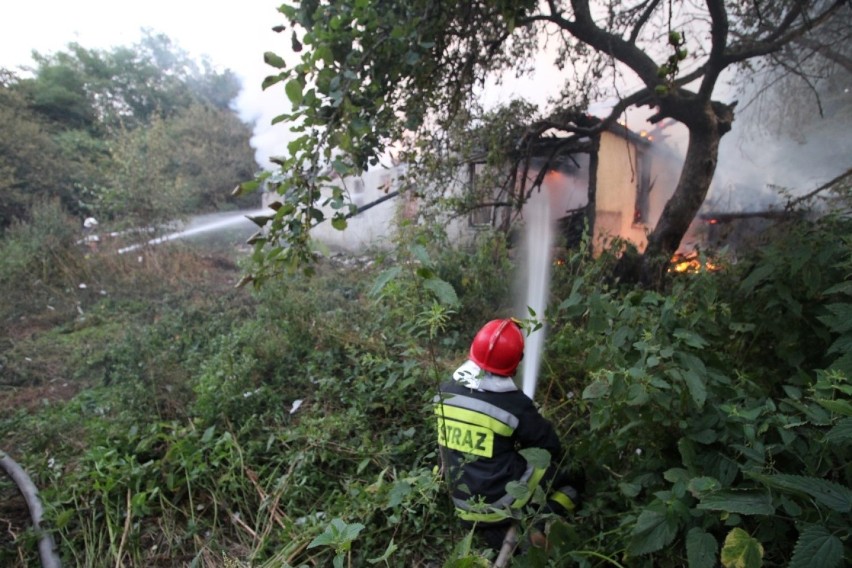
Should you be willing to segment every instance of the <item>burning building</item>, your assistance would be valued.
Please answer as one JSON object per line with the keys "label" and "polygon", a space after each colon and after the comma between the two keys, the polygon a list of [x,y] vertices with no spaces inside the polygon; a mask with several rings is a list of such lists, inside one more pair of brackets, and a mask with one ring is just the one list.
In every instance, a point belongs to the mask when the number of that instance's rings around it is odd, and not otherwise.
{"label": "burning building", "polygon": [[[523,159],[516,159],[514,166],[521,175],[514,175],[511,185],[495,183],[496,177],[488,174],[486,164],[474,161],[461,170],[444,193],[467,198],[467,214],[449,219],[447,228],[451,237],[461,241],[473,238],[480,230],[495,228],[511,232],[514,227],[525,223],[525,206],[536,200],[547,200],[550,221],[559,231],[562,244],[569,247],[578,245],[586,226],[593,227],[593,247],[599,251],[614,239],[629,241],[640,250],[645,248],[648,233],[653,230],[676,186],[682,160],[652,133],[631,131],[622,125],[615,125],[593,137],[564,138],[540,136]],[[395,219],[415,217],[419,203],[417,197],[398,189],[407,169],[404,163],[386,169],[374,170],[334,181],[348,192],[359,213],[350,219],[346,229],[338,232],[325,222],[314,229],[313,236],[331,248],[354,252],[370,248],[390,246]],[[276,196],[271,194],[264,197],[264,206]]]}

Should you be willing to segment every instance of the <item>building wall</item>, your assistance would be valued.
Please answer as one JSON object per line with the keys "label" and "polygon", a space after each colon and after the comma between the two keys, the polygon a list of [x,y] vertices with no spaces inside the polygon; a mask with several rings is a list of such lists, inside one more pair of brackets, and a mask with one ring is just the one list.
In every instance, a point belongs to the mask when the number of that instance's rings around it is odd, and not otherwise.
{"label": "building wall", "polygon": [[[610,132],[606,132],[601,135],[597,176],[595,245],[599,248],[614,236],[625,238],[633,242],[641,252],[647,244],[647,235],[656,225],[667,202],[673,194],[676,184],[679,167],[674,156],[656,147],[653,142],[635,141]],[[644,207],[637,207],[637,192],[643,187],[647,193]],[[637,209],[642,210],[637,220]]]}
{"label": "building wall", "polygon": [[636,203],[636,189],[638,184],[637,157],[637,145],[623,137],[605,131],[600,138],[599,159],[597,174],[595,248],[601,247],[613,237],[618,236],[629,239],[641,249],[646,245],[645,225],[633,223]]}

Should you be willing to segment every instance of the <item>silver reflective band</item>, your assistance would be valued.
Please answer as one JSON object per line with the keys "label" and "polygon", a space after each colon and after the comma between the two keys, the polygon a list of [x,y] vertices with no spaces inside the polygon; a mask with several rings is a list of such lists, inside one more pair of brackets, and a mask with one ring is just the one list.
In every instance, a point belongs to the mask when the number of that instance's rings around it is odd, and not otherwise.
{"label": "silver reflective band", "polygon": [[495,419],[507,425],[514,430],[519,425],[519,420],[516,416],[505,410],[497,406],[480,400],[475,398],[462,395],[455,394],[445,398],[440,395],[435,395],[434,402],[466,409],[482,413]]}

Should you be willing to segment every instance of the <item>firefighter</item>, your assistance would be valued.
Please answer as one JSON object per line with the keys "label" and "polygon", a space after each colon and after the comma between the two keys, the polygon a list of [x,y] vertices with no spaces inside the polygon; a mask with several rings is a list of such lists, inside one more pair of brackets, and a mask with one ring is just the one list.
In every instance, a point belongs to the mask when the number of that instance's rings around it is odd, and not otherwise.
{"label": "firefighter", "polygon": [[[438,422],[438,438],[444,473],[452,489],[452,497],[457,516],[468,526],[473,525],[491,549],[499,549],[507,529],[527,504],[537,485],[548,492],[544,511],[566,516],[579,505],[579,493],[582,489],[581,475],[574,479],[558,469],[564,458],[563,450],[552,425],[542,417],[529,397],[519,390],[512,379],[523,356],[524,338],[519,326],[514,319],[496,319],[485,324],[475,336],[470,347],[469,359],[453,373],[452,380],[441,385],[439,394],[435,398],[435,412]],[[529,465],[518,451],[525,448],[540,448],[550,453],[551,465],[545,470]],[[528,487],[527,498],[516,499],[506,492],[508,482],[518,482]],[[541,530],[534,530],[530,539],[535,546],[545,545],[545,538]]]}

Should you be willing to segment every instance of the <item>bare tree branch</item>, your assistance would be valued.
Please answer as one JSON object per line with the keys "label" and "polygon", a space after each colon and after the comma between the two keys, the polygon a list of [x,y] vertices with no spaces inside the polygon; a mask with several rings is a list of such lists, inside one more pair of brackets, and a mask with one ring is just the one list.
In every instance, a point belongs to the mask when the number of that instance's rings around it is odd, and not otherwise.
{"label": "bare tree branch", "polygon": [[836,0],[816,17],[804,19],[802,25],[788,30],[784,33],[776,37],[772,35],[762,39],[756,39],[738,34],[732,30],[732,35],[737,35],[742,43],[732,47],[725,55],[725,64],[730,65],[756,57],[764,56],[779,50],[786,44],[796,40],[808,32],[831,18],[835,13],[848,4],[849,0]]}
{"label": "bare tree branch", "polygon": [[785,209],[789,210],[797,205],[810,199],[820,193],[832,187],[848,178],[852,177],[852,167],[843,173],[834,178],[828,182],[818,187],[810,192],[791,201],[786,204]]}
{"label": "bare tree branch", "polygon": [[724,55],[726,51],[729,28],[728,17],[723,0],[707,0],[706,4],[711,18],[711,50],[705,68],[705,73],[699,91],[699,96],[703,99],[708,100],[712,93],[720,73],[725,67]]}
{"label": "bare tree branch", "polygon": [[828,45],[822,44],[806,37],[798,37],[793,40],[795,43],[811,49],[823,57],[843,67],[847,72],[852,73],[852,58],[848,57],[834,49],[830,48]]}
{"label": "bare tree branch", "polygon": [[792,26],[796,19],[802,14],[802,10],[806,7],[807,3],[805,0],[798,0],[793,6],[782,21],[775,27],[770,27],[770,32],[768,36],[762,40],[762,42],[771,43],[775,41],[786,33],[788,29]]}
{"label": "bare tree branch", "polygon": [[635,24],[628,40],[630,43],[635,44],[638,37],[643,27],[648,21],[660,2],[660,0],[651,0],[646,6],[644,11]]}

